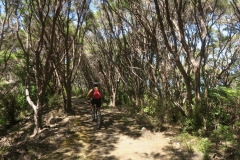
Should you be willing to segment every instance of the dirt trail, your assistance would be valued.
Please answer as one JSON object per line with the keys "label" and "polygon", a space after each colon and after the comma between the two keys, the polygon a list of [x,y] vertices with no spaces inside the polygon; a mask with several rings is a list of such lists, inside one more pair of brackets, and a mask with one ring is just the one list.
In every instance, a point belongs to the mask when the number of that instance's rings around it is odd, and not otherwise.
{"label": "dirt trail", "polygon": [[80,112],[78,114],[83,116],[79,119],[80,125],[80,132],[87,143],[85,143],[79,156],[80,159],[86,159],[121,160],[125,160],[158,159],[197,159],[202,159],[201,155],[190,155],[185,152],[181,151],[181,147],[179,143],[170,141],[174,135],[174,133],[169,131],[153,133],[147,129],[137,123],[135,119],[128,117],[123,113],[119,112],[116,108],[110,109],[102,109],[102,126],[100,130],[96,129],[96,124],[91,121],[89,106],[85,103],[81,101],[77,100],[75,104],[82,104],[75,106],[75,110]]}
{"label": "dirt trail", "polygon": [[[96,127],[96,123],[91,121],[90,112],[89,107],[85,100],[73,99],[73,109],[76,114],[69,116],[59,116],[59,114],[44,117],[49,121],[50,126],[43,129],[37,138],[29,138],[29,128],[25,128],[18,126],[22,128],[18,135],[16,135],[14,141],[16,141],[18,137],[24,138],[26,141],[19,141],[9,148],[8,151],[2,152],[2,155],[7,159],[33,159],[50,160],[54,159],[61,160],[142,160],[148,159],[151,160],[158,160],[156,159],[167,160],[169,159],[174,160],[187,159],[199,160],[203,157],[199,154],[189,154],[183,151],[180,144],[171,140],[175,133],[170,131],[153,133],[147,129],[143,129],[144,126],[137,124],[135,119],[128,117],[123,113],[119,112],[115,109],[103,109],[102,114],[102,126],[99,131]],[[23,126],[27,124],[26,122]]]}

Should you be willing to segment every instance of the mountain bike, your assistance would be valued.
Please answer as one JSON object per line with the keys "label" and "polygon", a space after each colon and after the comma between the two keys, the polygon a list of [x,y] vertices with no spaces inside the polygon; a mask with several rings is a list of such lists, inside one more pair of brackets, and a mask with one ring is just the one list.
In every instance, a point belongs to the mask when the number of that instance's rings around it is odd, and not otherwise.
{"label": "mountain bike", "polygon": [[96,106],[96,104],[94,104],[93,107],[92,119],[94,122],[95,120],[97,124],[97,128],[100,129],[101,125],[101,112],[99,111],[98,110]]}

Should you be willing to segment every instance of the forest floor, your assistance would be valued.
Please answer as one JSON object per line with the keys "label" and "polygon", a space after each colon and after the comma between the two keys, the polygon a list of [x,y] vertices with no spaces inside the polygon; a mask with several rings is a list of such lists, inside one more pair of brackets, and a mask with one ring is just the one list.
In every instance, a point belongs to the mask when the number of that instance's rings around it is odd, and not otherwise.
{"label": "forest floor", "polygon": [[99,131],[96,127],[96,122],[91,121],[90,108],[86,100],[82,100],[73,98],[73,106],[74,114],[66,116],[61,110],[44,114],[43,119],[46,124],[41,131],[36,137],[31,137],[33,126],[33,118],[26,119],[13,128],[6,136],[0,138],[0,159],[19,160],[24,159],[28,160],[32,159],[49,160],[142,160],[148,159],[151,160],[155,160],[159,159],[164,160],[199,160],[203,159],[203,155],[199,152],[190,153],[183,149],[181,142],[174,141],[174,137],[178,135],[178,130],[170,129],[160,132],[154,132],[150,130],[143,124],[138,124],[135,118],[127,117],[125,113],[119,111],[116,107],[114,108],[102,109],[102,125]]}

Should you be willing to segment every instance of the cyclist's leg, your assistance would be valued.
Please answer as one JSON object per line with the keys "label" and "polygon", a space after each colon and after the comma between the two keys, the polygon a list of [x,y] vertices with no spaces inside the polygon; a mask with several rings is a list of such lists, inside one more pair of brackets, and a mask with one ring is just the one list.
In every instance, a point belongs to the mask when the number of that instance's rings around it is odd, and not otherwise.
{"label": "cyclist's leg", "polygon": [[96,101],[97,115],[97,126],[99,130],[101,126],[101,110],[100,112],[101,106],[101,99],[99,99],[97,100]]}
{"label": "cyclist's leg", "polygon": [[94,112],[93,107],[94,103],[94,99],[91,99],[90,104],[91,112],[93,113]]}
{"label": "cyclist's leg", "polygon": [[101,99],[98,99],[96,102],[96,106],[99,114],[101,114],[101,110],[100,112],[101,106]]}

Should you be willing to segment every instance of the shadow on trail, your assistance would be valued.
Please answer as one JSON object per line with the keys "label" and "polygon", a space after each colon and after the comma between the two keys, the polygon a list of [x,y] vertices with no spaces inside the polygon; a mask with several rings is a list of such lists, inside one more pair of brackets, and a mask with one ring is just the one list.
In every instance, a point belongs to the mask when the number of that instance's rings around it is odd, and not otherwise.
{"label": "shadow on trail", "polygon": [[137,138],[141,136],[140,130],[138,126],[134,124],[134,120],[130,119],[126,119],[124,114],[108,109],[101,109],[101,128],[97,129],[96,122],[92,122],[91,117],[89,104],[86,101],[85,104],[81,101],[78,100],[78,104],[74,108],[75,114],[81,116],[79,119],[80,132],[86,135],[87,140],[85,142],[87,143],[82,154],[82,158],[89,159],[97,159],[118,160],[118,158],[110,154],[111,151],[114,151],[119,140],[119,134],[123,134],[129,136],[133,138]]}
{"label": "shadow on trail", "polygon": [[[0,147],[0,159],[8,160],[16,159],[20,160],[25,159],[29,160],[33,159],[50,160],[48,159],[67,160],[93,160],[97,159],[112,160],[120,160],[120,158],[114,155],[111,155],[111,152],[116,150],[117,145],[120,140],[120,134],[136,139],[141,138],[141,127],[134,118],[126,116],[126,114],[119,112],[116,108],[110,109],[102,109],[102,124],[100,130],[97,127],[96,122],[92,122],[89,103],[85,100],[73,98],[72,100],[74,115],[67,115],[63,114],[59,111],[53,112],[47,112],[43,115],[44,127],[37,137],[29,138],[33,128],[33,118],[30,119],[18,124],[16,129],[19,131],[14,131],[10,134],[11,140],[5,139],[0,139],[0,146],[5,146],[1,151]],[[140,155],[144,158],[153,159],[162,159],[165,157],[159,153],[146,153],[146,155]],[[171,157],[174,159],[178,158],[177,154],[181,154],[176,150],[172,150],[175,154]],[[166,147],[165,150],[171,150],[171,148]],[[7,146],[6,143],[10,143]]]}

